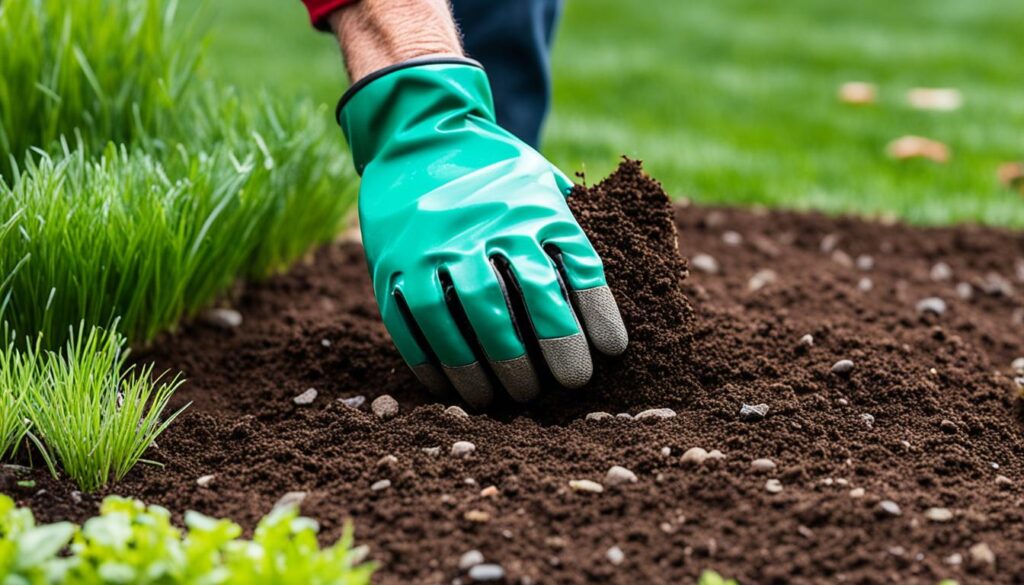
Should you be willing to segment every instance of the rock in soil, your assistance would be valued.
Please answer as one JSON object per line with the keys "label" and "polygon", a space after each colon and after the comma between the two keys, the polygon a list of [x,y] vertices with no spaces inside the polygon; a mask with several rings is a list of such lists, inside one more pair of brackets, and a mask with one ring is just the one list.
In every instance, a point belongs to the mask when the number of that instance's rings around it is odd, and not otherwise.
{"label": "rock in soil", "polygon": [[612,466],[607,472],[605,480],[605,485],[614,486],[630,483],[636,483],[638,479],[635,473],[624,467],[618,466]]}
{"label": "rock in soil", "polygon": [[[321,543],[334,543],[351,518],[357,543],[368,545],[380,567],[374,585],[470,583],[457,561],[474,547],[501,561],[509,584],[616,585],[695,583],[702,569],[713,568],[742,583],[884,583],[934,585],[944,579],[998,585],[1024,582],[1024,527],[1019,514],[1024,427],[1008,367],[1024,353],[1020,321],[1023,285],[991,284],[995,295],[982,294],[989,270],[1012,275],[1024,248],[1020,232],[976,227],[924,229],[825,215],[669,206],[659,186],[630,161],[608,180],[576,189],[568,201],[601,258],[630,334],[630,348],[619,358],[594,357],[594,378],[585,388],[565,392],[546,382],[540,399],[526,406],[507,400],[479,416],[457,418],[422,389],[391,343],[373,298],[361,246],[334,242],[291,271],[249,286],[235,302],[246,323],[229,334],[202,324],[189,324],[132,359],[187,376],[171,407],[194,402],[145,456],[165,466],[139,465],[111,489],[169,508],[177,520],[188,509],[238,521],[248,533],[285,491],[311,488],[301,511],[321,523]],[[96,496],[71,497],[74,485],[39,468],[28,475],[38,486],[7,491],[44,521],[82,520],[96,512]],[[955,268],[955,282],[972,283],[974,298],[955,302],[941,319],[916,317],[913,304],[931,295],[954,299],[954,280],[933,282],[928,271],[939,258]],[[641,474],[639,484],[598,494],[570,493],[568,479],[599,478],[615,463]],[[385,394],[400,403],[401,423],[384,421],[344,405],[333,397]],[[640,424],[584,421],[587,412],[639,412],[670,407],[678,416]],[[829,258],[839,245],[851,257],[874,256],[871,294],[855,288],[860,276]],[[724,260],[721,272],[688,280],[684,258],[699,251]],[[371,495],[367,487],[383,477],[374,462],[391,453],[410,469],[394,470],[392,491]],[[724,461],[684,466],[677,456],[696,445],[728,452]],[[752,427],[735,419],[740,403],[768,402],[772,416]],[[724,228],[742,233],[746,242],[771,241],[780,253],[769,257],[751,245],[730,247],[720,240]],[[294,397],[296,387],[319,389],[318,408],[280,408]],[[935,525],[921,515],[928,506],[956,502],[954,519]],[[903,517],[876,516],[877,492],[900,499]],[[775,271],[778,283],[751,294],[746,281],[762,268]],[[768,455],[783,463],[773,473],[753,474],[749,462]],[[445,455],[455,441],[472,441],[478,448],[468,460]],[[841,357],[857,362],[855,375],[839,378],[827,368]],[[985,542],[993,561],[973,568],[969,547]],[[604,556],[613,544],[627,550],[627,561],[615,567]],[[858,416],[863,411],[884,422],[868,433]],[[194,485],[202,473],[217,473],[212,491]],[[766,493],[765,480],[775,477],[785,486],[781,495]],[[480,498],[480,486],[498,485],[502,497]],[[816,482],[815,478],[853,478],[855,486]],[[960,432],[946,434],[938,421],[954,420]],[[814,348],[794,347],[809,332],[815,336]],[[836,244],[824,254],[819,247],[829,233]],[[861,499],[847,494],[861,485],[869,489]],[[955,553],[963,556],[962,566],[943,561]],[[480,480],[478,487],[462,483],[467,474]],[[1010,486],[996,480],[996,472],[1017,482]],[[443,457],[418,452],[441,446]],[[840,396],[859,409],[837,406]],[[885,553],[902,546],[903,557]]]}
{"label": "rock in soil", "polygon": [[318,396],[318,391],[314,388],[310,388],[302,393],[294,397],[293,401],[296,405],[305,406],[312,404]]}
{"label": "rock in soil", "polygon": [[847,375],[853,370],[855,366],[853,361],[848,359],[844,359],[836,362],[832,365],[831,370],[832,373],[840,376]]}
{"label": "rock in soil", "polygon": [[451,451],[451,455],[457,457],[466,457],[473,453],[476,449],[476,447],[472,442],[464,441],[457,441],[452,444]]}
{"label": "rock in soil", "polygon": [[763,404],[752,405],[742,404],[739,415],[741,420],[749,422],[758,421],[764,419],[769,410],[769,405],[761,403]]}
{"label": "rock in soil", "polygon": [[471,568],[468,573],[469,578],[475,582],[493,582],[503,580],[505,576],[505,572],[501,565],[494,564],[480,564]]}
{"label": "rock in soil", "polygon": [[213,308],[203,312],[201,318],[206,323],[222,329],[229,330],[237,328],[241,326],[243,322],[243,317],[237,310],[226,308]]}
{"label": "rock in soil", "polygon": [[387,420],[397,415],[399,411],[399,404],[392,396],[384,394],[373,400],[371,404],[371,411],[379,418],[383,420]]}
{"label": "rock in soil", "polygon": [[473,567],[484,563],[485,559],[483,555],[480,551],[474,549],[466,552],[460,558],[458,564],[459,569],[464,570],[462,571],[468,570]]}
{"label": "rock in soil", "polygon": [[617,546],[612,546],[607,550],[605,555],[608,561],[613,565],[617,566],[622,564],[625,559],[625,555],[621,548]]}
{"label": "rock in soil", "polygon": [[571,480],[568,484],[573,491],[599,494],[604,491],[602,484],[589,480],[584,479],[582,480]]}
{"label": "rock in soil", "polygon": [[760,458],[752,461],[750,466],[753,471],[760,472],[766,472],[775,470],[777,466],[775,462],[767,458]]}

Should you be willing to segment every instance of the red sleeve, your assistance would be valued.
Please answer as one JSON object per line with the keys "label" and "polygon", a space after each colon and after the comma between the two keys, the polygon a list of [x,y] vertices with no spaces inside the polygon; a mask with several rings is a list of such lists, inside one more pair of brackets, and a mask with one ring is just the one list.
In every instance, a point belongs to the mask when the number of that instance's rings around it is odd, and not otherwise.
{"label": "red sleeve", "polygon": [[327,18],[331,13],[343,6],[354,2],[356,0],[302,0],[309,13],[311,24],[320,31],[329,31],[330,27]]}

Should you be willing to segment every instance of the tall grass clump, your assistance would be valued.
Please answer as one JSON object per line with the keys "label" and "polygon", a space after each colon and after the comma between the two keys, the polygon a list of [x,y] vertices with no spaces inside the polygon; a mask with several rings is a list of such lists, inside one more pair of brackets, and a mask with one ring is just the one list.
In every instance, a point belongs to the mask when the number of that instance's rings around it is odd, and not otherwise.
{"label": "tall grass clump", "polygon": [[0,2],[0,174],[9,177],[12,170],[11,157],[19,161],[30,148],[51,149],[62,137],[79,133],[87,145],[100,150],[109,141],[129,144],[139,132],[159,134],[169,131],[177,104],[186,98],[197,69],[200,44],[184,27],[174,26],[176,1],[148,0],[9,0]]}
{"label": "tall grass clump", "polygon": [[171,396],[181,382],[177,377],[164,381],[153,375],[152,366],[125,369],[125,338],[114,331],[80,326],[72,335],[63,351],[43,351],[28,349],[19,353],[19,359],[31,364],[24,369],[30,394],[23,409],[33,432],[45,446],[49,456],[83,491],[90,492],[123,478],[182,410],[163,416]]}
{"label": "tall grass clump", "polygon": [[0,349],[0,461],[13,456],[23,441],[28,429],[25,417],[25,408],[30,389],[31,364],[19,358],[21,354],[15,350],[14,337],[7,335],[6,327],[0,326],[0,333],[3,333]]}

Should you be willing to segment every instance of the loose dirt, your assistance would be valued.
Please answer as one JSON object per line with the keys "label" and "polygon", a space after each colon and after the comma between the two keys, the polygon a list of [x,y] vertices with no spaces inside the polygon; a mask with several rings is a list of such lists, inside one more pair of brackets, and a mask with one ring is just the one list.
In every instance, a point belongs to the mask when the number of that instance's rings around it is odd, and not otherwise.
{"label": "loose dirt", "polygon": [[[631,347],[620,360],[600,360],[591,386],[575,392],[552,391],[531,408],[459,417],[426,399],[392,347],[372,301],[360,246],[351,242],[326,247],[289,273],[243,291],[235,304],[246,321],[232,332],[196,323],[139,357],[185,373],[189,380],[175,400],[194,404],[149,455],[167,467],[140,466],[112,491],[181,511],[192,509],[251,525],[288,491],[306,491],[301,510],[321,522],[325,541],[337,538],[348,518],[381,567],[376,583],[428,585],[467,581],[458,558],[473,548],[504,568],[509,583],[688,583],[707,568],[749,583],[934,583],[945,577],[967,584],[1024,582],[1024,437],[1010,362],[1024,354],[1024,236],[982,228],[927,229],[820,215],[670,206],[660,187],[629,160],[606,181],[573,195],[573,208],[601,254],[631,334]],[[82,519],[95,511],[96,497],[76,501],[72,486],[35,472],[36,488],[6,487],[45,520]],[[589,411],[636,414],[647,408],[673,408],[675,418],[584,420]],[[384,393],[397,398],[401,412],[385,422],[370,413],[369,401]],[[613,485],[604,476],[616,464],[634,472],[639,480]],[[946,301],[943,314],[919,313],[918,302],[932,296]],[[766,417],[740,417],[743,404],[769,406]],[[692,464],[694,446],[725,454]],[[449,454],[457,440],[476,445],[466,457]],[[292,401],[310,387],[319,391],[309,406]],[[847,374],[832,373],[832,365],[846,358],[855,365]],[[358,410],[338,400],[360,395],[368,399]],[[601,494],[580,483],[576,479],[605,483]],[[691,276],[677,251],[696,259]],[[195,481],[213,473],[208,488]],[[370,490],[386,478],[390,487]]]}

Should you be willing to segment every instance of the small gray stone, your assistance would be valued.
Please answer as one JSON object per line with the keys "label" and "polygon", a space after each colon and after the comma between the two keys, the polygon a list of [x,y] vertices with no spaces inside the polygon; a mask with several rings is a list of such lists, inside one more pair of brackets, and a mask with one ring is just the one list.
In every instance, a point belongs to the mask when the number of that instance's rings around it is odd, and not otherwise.
{"label": "small gray stone", "polygon": [[469,416],[465,410],[458,406],[453,405],[448,407],[444,410],[444,414],[450,416],[457,418],[468,418]]}
{"label": "small gray stone", "polygon": [[505,572],[502,566],[497,564],[478,564],[470,569],[468,573],[469,578],[477,582],[487,582],[504,580]]}
{"label": "small gray stone", "polygon": [[1011,365],[1011,368],[1018,373],[1024,374],[1024,357],[1020,357],[1015,359],[1014,359]]}
{"label": "small gray stone", "polygon": [[470,569],[473,567],[484,563],[485,559],[483,555],[480,551],[474,549],[466,552],[461,556],[458,563],[459,569],[465,571]]}
{"label": "small gray stone", "polygon": [[959,553],[954,553],[942,559],[944,563],[953,566],[958,566],[962,564],[963,560],[963,556]]}
{"label": "small gray stone", "polygon": [[356,409],[360,409],[364,405],[366,401],[366,397],[361,395],[351,396],[352,397],[341,398],[340,401],[346,406],[350,408]]}
{"label": "small gray stone", "polygon": [[952,421],[948,419],[943,419],[940,423],[940,430],[948,434],[956,434],[958,431],[957,425]]}
{"label": "small gray stone", "polygon": [[966,282],[960,282],[955,286],[955,291],[958,297],[962,300],[969,301],[973,296],[973,289],[972,285]]}
{"label": "small gray stone", "polygon": [[927,509],[924,514],[925,518],[932,522],[941,523],[947,522],[953,519],[953,512],[947,508],[935,507]]}
{"label": "small gray stone", "polygon": [[651,409],[645,410],[635,415],[635,420],[640,420],[650,418],[657,418],[662,419],[675,417],[676,415],[674,410],[667,408],[657,408],[655,409]]}
{"label": "small gray stone", "polygon": [[458,457],[466,457],[475,451],[476,447],[473,443],[466,441],[456,441],[451,448],[451,455]]}
{"label": "small gray stone", "polygon": [[661,448],[660,453],[663,457],[668,457],[670,456],[672,451],[670,447],[666,446]]}
{"label": "small gray stone", "polygon": [[234,329],[242,325],[243,321],[242,315],[236,310],[225,308],[213,308],[202,313],[202,320],[208,324],[227,330]]}
{"label": "small gray stone", "polygon": [[851,268],[854,266],[854,262],[850,255],[842,250],[835,250],[831,255],[831,259],[835,262],[846,268]]}
{"label": "small gray stone", "polygon": [[996,484],[1002,487],[1007,487],[1013,485],[1013,481],[1008,477],[1004,475],[997,475],[995,479]]}
{"label": "small gray stone", "polygon": [[742,404],[739,415],[741,420],[749,422],[759,421],[765,418],[769,410],[769,406],[763,403],[762,404],[752,405]]}
{"label": "small gray stone", "polygon": [[768,458],[760,458],[752,461],[751,464],[751,470],[758,472],[766,472],[774,470],[778,467],[775,462]]}
{"label": "small gray stone", "polygon": [[214,480],[215,476],[211,474],[212,475],[204,475],[200,477],[196,480],[197,486],[204,488],[208,488]]}
{"label": "small gray stone", "polygon": [[806,334],[801,337],[799,341],[799,345],[806,347],[812,347],[814,344],[814,336],[810,334]]}
{"label": "small gray stone", "polygon": [[307,496],[307,492],[303,491],[292,491],[284,494],[274,505],[274,509],[277,509],[290,506],[297,506],[301,504]]}
{"label": "small gray stone", "polygon": [[725,456],[720,450],[714,449],[707,453],[707,460],[721,460],[725,458]]}
{"label": "small gray stone", "polygon": [[730,230],[723,232],[722,237],[722,241],[726,244],[732,246],[737,246],[743,243],[743,239],[742,235],[735,231]]}
{"label": "small gray stone", "polygon": [[681,464],[700,465],[708,458],[708,452],[704,449],[700,447],[693,447],[684,452],[681,458]]}
{"label": "small gray stone", "polygon": [[900,506],[891,500],[883,500],[878,503],[877,507],[881,514],[892,516],[900,516],[902,513]]}
{"label": "small gray stone", "polygon": [[596,412],[591,412],[586,415],[585,420],[592,420],[594,421],[615,418],[613,414],[601,411]]}
{"label": "small gray stone", "polygon": [[372,401],[371,406],[371,411],[379,418],[383,420],[387,420],[397,415],[399,411],[399,404],[394,398],[386,394],[380,396]]}
{"label": "small gray stone", "polygon": [[873,282],[871,278],[867,277],[863,277],[858,280],[857,288],[862,292],[870,292],[873,288]]}
{"label": "small gray stone", "polygon": [[777,273],[770,269],[762,269],[755,273],[748,281],[748,289],[753,292],[756,292],[771,284],[777,282],[778,278]]}
{"label": "small gray stone", "polygon": [[636,483],[638,480],[637,476],[630,470],[624,467],[615,465],[611,467],[606,474],[605,483],[610,486],[615,486],[628,483]]}
{"label": "small gray stone", "polygon": [[616,566],[620,565],[624,562],[625,558],[624,552],[617,546],[612,546],[607,550],[605,555],[607,559],[611,564]]}
{"label": "small gray stone", "polygon": [[953,270],[947,263],[940,261],[933,265],[930,271],[930,279],[937,282],[949,281],[953,276]]}
{"label": "small gray stone", "polygon": [[1001,274],[994,272],[988,272],[985,276],[981,284],[982,289],[987,295],[998,297],[1012,297],[1015,292],[1014,286],[1005,278]]}
{"label": "small gray stone", "polygon": [[304,406],[312,404],[318,395],[318,391],[314,388],[309,388],[305,391],[292,399],[296,405]]}
{"label": "small gray stone", "polygon": [[875,264],[873,257],[869,255],[865,255],[861,254],[856,259],[855,264],[858,269],[862,271],[869,271],[873,269]]}
{"label": "small gray stone", "polygon": [[322,339],[321,342],[322,347],[327,348],[331,347],[332,343],[329,339]]}
{"label": "small gray stone", "polygon": [[695,269],[708,274],[719,274],[720,268],[718,261],[713,257],[707,254],[697,254],[690,259],[690,265],[694,267]]}
{"label": "small gray stone", "polygon": [[916,305],[917,312],[921,314],[930,313],[938,315],[941,315],[945,313],[947,309],[947,304],[942,298],[936,297],[928,297],[919,301]]}
{"label": "small gray stone", "polygon": [[844,359],[836,362],[831,366],[831,373],[838,375],[846,375],[850,373],[854,368],[854,362],[848,359]]}
{"label": "small gray stone", "polygon": [[968,552],[971,566],[980,569],[984,569],[993,566],[996,561],[995,554],[985,542],[979,542],[970,547]]}
{"label": "small gray stone", "polygon": [[830,253],[835,250],[839,242],[839,235],[831,233],[824,236],[820,243],[820,251],[823,253]]}
{"label": "small gray stone", "polygon": [[579,492],[598,493],[602,493],[604,490],[603,486],[599,483],[586,479],[581,480],[570,480],[569,485],[572,490]]}
{"label": "small gray stone", "polygon": [[428,447],[420,449],[425,453],[430,456],[439,456],[441,451],[440,447]]}
{"label": "small gray stone", "polygon": [[870,429],[872,429],[875,421],[875,417],[868,413],[864,413],[860,415],[861,421]]}
{"label": "small gray stone", "polygon": [[765,487],[766,491],[772,494],[782,493],[783,487],[780,481],[776,479],[770,479],[766,481]]}
{"label": "small gray stone", "polygon": [[861,487],[857,487],[850,490],[849,495],[852,498],[858,499],[864,497],[865,493],[865,489]]}
{"label": "small gray stone", "polygon": [[383,479],[373,483],[370,487],[370,490],[374,492],[382,491],[387,489],[391,487],[391,481],[387,479]]}
{"label": "small gray stone", "polygon": [[393,455],[389,454],[380,458],[377,462],[377,467],[390,467],[394,466],[398,464],[398,458]]}

